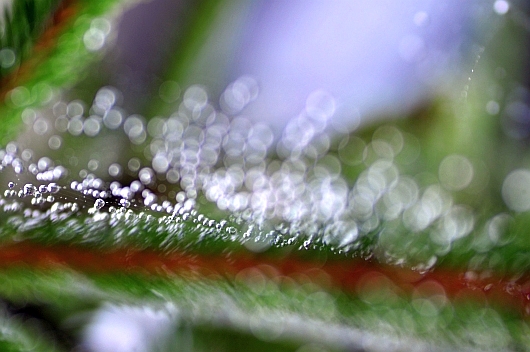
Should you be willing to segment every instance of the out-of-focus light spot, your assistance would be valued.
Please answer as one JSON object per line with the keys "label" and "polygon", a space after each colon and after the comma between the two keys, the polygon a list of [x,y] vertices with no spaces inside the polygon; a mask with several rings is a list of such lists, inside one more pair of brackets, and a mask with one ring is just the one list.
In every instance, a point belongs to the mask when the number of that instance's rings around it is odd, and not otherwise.
{"label": "out-of-focus light spot", "polygon": [[375,140],[381,140],[387,143],[392,149],[392,153],[395,155],[399,154],[403,148],[404,144],[404,139],[403,135],[396,127],[392,126],[382,126],[377,129],[374,133],[372,139]]}
{"label": "out-of-focus light spot", "polygon": [[488,101],[486,105],[486,112],[491,115],[496,115],[499,113],[500,109],[498,102],[491,100],[493,101]]}
{"label": "out-of-focus light spot", "polygon": [[123,120],[123,114],[120,110],[112,109],[106,113],[103,117],[103,122],[106,127],[110,129],[117,129],[121,124]]}
{"label": "out-of-focus light spot", "polygon": [[469,313],[465,327],[469,343],[481,350],[496,350],[494,351],[509,350],[508,346],[510,343],[510,334],[503,320],[496,311],[490,308],[483,308],[481,309],[477,309]]}
{"label": "out-of-focus light spot", "polygon": [[88,162],[87,167],[90,171],[96,171],[99,167],[99,161],[95,159],[92,159]]}
{"label": "out-of-focus light spot", "polygon": [[73,135],[75,136],[80,135],[83,131],[83,122],[81,117],[79,116],[74,116],[68,123],[68,132]]}
{"label": "out-of-focus light spot", "polygon": [[31,99],[31,95],[29,90],[25,87],[24,86],[20,86],[16,88],[15,88],[9,92],[9,97],[11,102],[17,107],[21,107],[29,104]]}
{"label": "out-of-focus light spot", "polygon": [[342,116],[338,118],[331,119],[330,124],[336,132],[348,134],[356,130],[359,126],[361,122],[361,117],[360,113],[358,109],[352,108],[350,112],[346,115]]}
{"label": "out-of-focus light spot", "polygon": [[181,89],[177,82],[173,81],[165,81],[160,85],[159,90],[159,96],[161,100],[167,103],[173,103],[177,101],[180,97],[181,91]]}
{"label": "out-of-focus light spot", "polygon": [[429,16],[427,12],[423,11],[419,11],[414,15],[413,20],[414,24],[419,27],[422,27],[426,26],[429,22]]}
{"label": "out-of-focus light spot", "polygon": [[365,142],[361,138],[354,136],[349,137],[347,136],[340,142],[338,152],[340,160],[344,163],[351,166],[360,165],[363,161],[363,152],[366,147]]}
{"label": "out-of-focus light spot", "polygon": [[84,103],[78,100],[74,100],[68,104],[66,108],[66,112],[69,117],[81,116],[84,114],[85,108]]}
{"label": "out-of-focus light spot", "polygon": [[396,292],[396,287],[392,281],[382,274],[376,273],[367,273],[359,281],[357,288],[359,296],[365,303],[375,305],[385,303],[390,303],[398,299]]}
{"label": "out-of-focus light spot", "polygon": [[530,170],[524,169],[517,169],[519,170],[512,171],[504,180],[502,188],[502,197],[507,206],[511,209],[518,212],[524,212],[530,210]]}
{"label": "out-of-focus light spot", "polygon": [[411,205],[403,214],[403,224],[409,229],[416,232],[424,230],[426,228],[435,220],[448,210],[452,204],[452,199],[447,193],[442,190],[440,186],[432,185],[425,190],[418,202]]}
{"label": "out-of-focus light spot", "polygon": [[29,149],[25,149],[21,154],[22,159],[25,161],[30,161],[33,157],[33,151]]}
{"label": "out-of-focus light spot", "polygon": [[153,182],[154,182],[154,178],[155,176],[153,170],[150,170],[152,169],[146,167],[146,168],[141,169],[138,174],[139,178],[140,181],[144,184],[149,184]]}
{"label": "out-of-focus light spot", "polygon": [[254,293],[259,294],[263,293],[267,288],[267,286],[272,284],[272,280],[271,282],[260,268],[256,267],[252,267],[239,271],[235,278],[236,282],[243,284],[250,286],[249,287]]}
{"label": "out-of-focus light spot", "polygon": [[332,155],[326,155],[319,159],[313,170],[314,174],[319,178],[323,179],[327,177],[334,179],[340,175],[341,171],[341,164],[338,158]]}
{"label": "out-of-focus light spot", "polygon": [[306,297],[303,303],[304,308],[317,314],[325,320],[330,320],[336,318],[337,309],[335,300],[333,296],[326,292],[322,291],[317,291],[306,296]]}
{"label": "out-of-focus light spot", "polygon": [[238,79],[227,87],[220,98],[220,105],[222,110],[227,114],[231,115],[236,114],[242,111],[248,103],[255,99],[258,95],[258,85],[255,79],[249,76],[243,76]]}
{"label": "out-of-focus light spot", "polygon": [[429,208],[435,218],[448,211],[451,206],[453,201],[450,195],[446,192],[438,185],[433,185],[426,188],[421,198],[421,202],[425,207]]}
{"label": "out-of-focus light spot", "polygon": [[83,123],[83,130],[86,135],[90,137],[94,137],[97,136],[100,131],[101,127],[101,118],[98,116],[90,116],[90,117],[86,119]]}
{"label": "out-of-focus light spot", "polygon": [[117,100],[117,96],[118,92],[111,87],[104,87],[99,89],[94,99],[94,102],[92,108],[94,112],[99,115],[104,115],[108,111],[116,104]]}
{"label": "out-of-focus light spot", "polygon": [[282,334],[284,330],[284,326],[283,321],[284,317],[281,315],[271,315],[271,312],[266,309],[262,308],[257,310],[256,314],[251,316],[248,323],[250,330],[255,336],[261,340],[266,341],[273,341],[279,338]]}
{"label": "out-of-focus light spot", "polygon": [[450,155],[443,159],[439,167],[439,178],[443,187],[449,190],[454,191],[461,190],[467,187],[471,182],[473,178],[474,172],[473,166],[469,160],[465,157],[460,155]]}
{"label": "out-of-focus light spot", "polygon": [[54,135],[50,137],[48,141],[48,146],[53,150],[57,150],[61,147],[62,143],[62,139],[60,136]]}
{"label": "out-of-focus light spot", "polygon": [[437,282],[432,280],[428,280],[417,285],[414,289],[413,294],[413,298],[429,298],[438,301],[438,304],[445,304],[449,303],[446,294],[445,290],[441,284]]}
{"label": "out-of-focus light spot", "polygon": [[435,217],[428,207],[424,207],[421,203],[416,203],[406,210],[403,214],[402,219],[404,226],[414,232],[418,232],[423,230],[427,228],[435,218]]}
{"label": "out-of-focus light spot", "polygon": [[111,28],[110,22],[108,20],[101,18],[97,18],[92,20],[90,28],[86,31],[83,37],[83,42],[85,46],[88,51],[97,51],[101,49],[105,44],[108,35],[109,35]]}
{"label": "out-of-focus light spot", "polygon": [[83,40],[84,44],[87,50],[92,51],[98,51],[104,46],[106,37],[104,33],[100,30],[95,28],[91,28],[84,33]]}
{"label": "out-of-focus light spot", "polygon": [[371,142],[369,146],[366,150],[367,153],[373,152],[379,158],[388,160],[392,160],[394,157],[394,152],[392,148],[386,141],[377,139]]}
{"label": "out-of-focus light spot", "polygon": [[133,144],[140,144],[144,142],[147,136],[145,125],[143,117],[136,115],[130,115],[125,121],[123,125],[123,129]]}
{"label": "out-of-focus light spot", "polygon": [[46,157],[43,157],[38,160],[37,164],[39,171],[44,171],[50,167],[51,166],[53,166],[53,162],[50,158]]}
{"label": "out-of-focus light spot", "polygon": [[201,86],[197,85],[193,85],[186,90],[183,97],[183,102],[185,107],[192,112],[196,110],[200,110],[205,107],[208,101],[208,96],[206,90]]}
{"label": "out-of-focus light spot", "polygon": [[180,179],[180,175],[178,171],[173,169],[170,169],[166,174],[166,178],[169,183],[177,183]]}
{"label": "out-of-focus light spot", "polygon": [[107,305],[98,311],[92,318],[90,323],[84,332],[84,337],[83,346],[91,351],[110,352],[127,352],[131,351],[144,352],[161,349],[166,337],[170,330],[176,322],[176,316],[177,312],[158,311],[148,307],[119,307]]}
{"label": "out-of-focus light spot", "polygon": [[262,146],[266,148],[270,147],[274,140],[274,135],[272,131],[269,126],[264,124],[258,123],[252,126],[249,132],[249,145],[255,144],[260,147]]}
{"label": "out-of-focus light spot", "polygon": [[107,19],[103,18],[96,18],[91,21],[91,28],[95,28],[100,30],[104,35],[109,35],[111,31],[112,27],[110,22]]}
{"label": "out-of-focus light spot", "polygon": [[128,167],[131,172],[133,172],[133,173],[138,171],[141,165],[140,160],[137,158],[131,158],[128,162]]}
{"label": "out-of-focus light spot", "polygon": [[37,118],[37,114],[36,114],[35,110],[34,110],[30,108],[25,108],[21,115],[22,120],[24,123],[25,124],[29,126],[32,126]]}
{"label": "out-of-focus light spot", "polygon": [[69,121],[67,117],[63,115],[56,118],[54,126],[57,131],[58,132],[62,133],[67,132],[68,128],[68,123]]}
{"label": "out-of-focus light spot", "polygon": [[506,14],[509,10],[510,6],[509,2],[508,2],[504,0],[496,0],[494,3],[493,8],[496,13],[500,15],[502,15]]}
{"label": "out-of-focus light spot", "polygon": [[49,127],[48,125],[48,121],[43,118],[37,118],[34,123],[33,125],[33,129],[36,134],[39,135],[43,135],[47,132]]}
{"label": "out-of-focus light spot", "polygon": [[335,112],[335,100],[332,95],[322,90],[317,90],[309,95],[306,102],[306,106],[305,110],[309,117],[316,120],[321,120],[326,121],[332,117]]}
{"label": "out-of-focus light spot", "polygon": [[10,68],[14,65],[16,61],[16,57],[15,53],[12,49],[8,48],[4,48],[0,50],[0,67],[6,69]]}
{"label": "out-of-focus light spot", "polygon": [[434,242],[442,245],[450,243],[469,234],[473,229],[475,220],[471,209],[462,205],[455,205],[442,218],[437,230],[430,233],[430,237]]}
{"label": "out-of-focus light spot", "polygon": [[513,238],[514,233],[509,233],[510,227],[514,221],[513,217],[507,214],[498,214],[493,217],[486,225],[486,229],[488,237],[491,241],[493,243],[500,246],[504,245],[511,241]]}
{"label": "out-of-focus light spot", "polygon": [[121,176],[122,172],[122,166],[116,163],[114,163],[109,166],[108,171],[109,175],[113,177],[117,177]]}
{"label": "out-of-focus light spot", "polygon": [[169,165],[169,161],[165,155],[161,154],[156,156],[155,156],[152,161],[152,166],[154,170],[158,173],[165,173],[168,169]]}
{"label": "out-of-focus light spot", "polygon": [[412,307],[420,314],[424,316],[433,318],[438,317],[444,307],[448,302],[444,288],[438,283],[434,281],[426,281],[416,287],[413,293]]}
{"label": "out-of-focus light spot", "polygon": [[420,315],[433,318],[437,316],[439,312],[438,313],[438,309],[429,299],[421,298],[417,298],[419,299],[414,299],[411,303],[413,307]]}
{"label": "out-of-focus light spot", "polygon": [[150,119],[147,125],[147,130],[150,137],[155,138],[162,138],[167,130],[167,124],[165,120],[161,118],[157,117],[155,117]]}
{"label": "out-of-focus light spot", "polygon": [[403,211],[413,205],[417,201],[419,194],[419,187],[413,179],[406,177],[400,177],[396,186],[383,196],[383,203],[386,209],[383,214],[384,220],[392,220],[397,218],[401,213]]}

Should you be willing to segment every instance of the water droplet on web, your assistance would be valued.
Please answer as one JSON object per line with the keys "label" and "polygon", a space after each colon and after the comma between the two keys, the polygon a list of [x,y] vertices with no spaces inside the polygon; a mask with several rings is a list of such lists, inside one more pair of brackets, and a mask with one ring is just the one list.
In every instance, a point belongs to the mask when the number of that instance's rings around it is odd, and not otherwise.
{"label": "water droplet on web", "polygon": [[53,193],[58,193],[61,187],[59,186],[55,183],[50,183],[49,185],[48,183],[47,190],[48,192],[53,194]]}
{"label": "water droplet on web", "polygon": [[[316,249],[324,245],[338,253],[351,253],[362,240],[390,222],[397,223],[408,232],[435,231],[440,235],[431,237],[431,246],[441,246],[468,235],[473,228],[475,219],[468,209],[455,207],[452,198],[441,188],[457,191],[472,181],[473,171],[467,158],[458,156],[441,163],[439,184],[426,187],[409,175],[402,174],[402,165],[414,163],[420,152],[419,141],[393,125],[380,127],[369,137],[352,134],[350,129],[341,129],[341,137],[330,134],[338,101],[330,94],[319,88],[310,94],[299,115],[294,117],[280,135],[264,123],[252,121],[240,114],[259,94],[258,83],[249,77],[242,77],[229,86],[219,98],[220,109],[215,108],[203,86],[192,86],[185,90],[180,104],[172,114],[147,119],[139,115],[128,115],[119,107],[120,93],[112,87],[101,87],[89,108],[81,101],[55,102],[52,108],[55,120],[48,120],[45,129],[40,111],[26,111],[29,129],[45,130],[50,155],[46,156],[37,148],[15,143],[9,143],[1,156],[3,164],[19,171],[17,182],[26,185],[19,191],[11,181],[4,192],[5,210],[15,214],[26,209],[42,211],[41,218],[55,222],[58,236],[68,237],[60,231],[72,234],[77,227],[80,241],[102,241],[110,234],[120,241],[138,240],[138,233],[150,234],[140,240],[149,242],[151,233],[166,237],[163,248],[179,247],[183,236],[245,243],[246,248],[255,251],[265,250],[272,245]],[[179,96],[174,81],[160,86],[160,97],[166,101],[175,101]],[[215,221],[216,209],[207,217],[200,212],[211,207],[228,212],[230,216],[220,221]],[[107,148],[109,134],[130,148]],[[86,153],[78,153],[73,141],[91,142]],[[32,196],[31,202],[16,197],[17,191],[22,196]],[[261,226],[275,228],[269,232],[256,230]],[[92,223],[111,230],[105,234]],[[415,20],[420,25],[423,17],[420,13]]]}
{"label": "water droplet on web", "polygon": [[32,184],[28,184],[30,183],[26,184],[25,183],[23,190],[23,195],[26,196],[34,195],[34,194],[36,190],[35,186]]}
{"label": "water droplet on web", "polygon": [[99,210],[103,208],[105,204],[105,201],[102,199],[96,199],[95,203],[94,204],[94,208]]}
{"label": "water droplet on web", "polygon": [[125,208],[129,208],[131,206],[131,202],[129,200],[125,199],[121,199],[120,201],[120,205]]}

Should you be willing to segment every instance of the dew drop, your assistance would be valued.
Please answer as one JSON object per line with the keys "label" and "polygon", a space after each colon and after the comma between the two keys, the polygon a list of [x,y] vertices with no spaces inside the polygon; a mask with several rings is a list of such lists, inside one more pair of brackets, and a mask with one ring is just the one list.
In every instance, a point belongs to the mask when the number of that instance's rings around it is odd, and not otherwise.
{"label": "dew drop", "polygon": [[35,192],[35,187],[31,184],[29,183],[24,186],[23,193],[24,196],[29,196],[34,194]]}
{"label": "dew drop", "polygon": [[94,208],[99,210],[100,209],[104,207],[105,203],[106,202],[102,199],[97,199],[94,204]]}
{"label": "dew drop", "polygon": [[125,208],[129,208],[131,204],[131,202],[129,200],[125,199],[121,199],[120,201],[120,205],[124,207]]}
{"label": "dew drop", "polygon": [[48,192],[53,194],[58,193],[61,187],[59,186],[55,183],[49,183],[47,187]]}

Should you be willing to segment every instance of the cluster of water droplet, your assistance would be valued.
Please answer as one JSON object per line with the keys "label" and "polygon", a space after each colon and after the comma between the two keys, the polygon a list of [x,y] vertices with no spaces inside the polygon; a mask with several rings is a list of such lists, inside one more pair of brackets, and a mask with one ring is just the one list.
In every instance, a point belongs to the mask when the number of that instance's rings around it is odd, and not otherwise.
{"label": "cluster of water droplet", "polygon": [[[417,138],[391,125],[379,127],[368,140],[352,134],[359,122],[351,124],[348,129],[331,122],[335,107],[334,97],[318,89],[308,97],[306,107],[278,134],[262,122],[254,122],[244,117],[245,107],[258,95],[258,84],[251,77],[242,77],[228,87],[221,97],[217,109],[202,86],[192,86],[185,90],[177,109],[168,117],[154,117],[148,120],[139,115],[128,115],[119,107],[120,93],[111,87],[101,87],[89,109],[80,101],[55,101],[49,110],[37,111],[27,108],[22,115],[23,121],[39,136],[45,139],[57,163],[48,155],[40,156],[30,148],[22,149],[23,142],[11,142],[0,153],[3,168],[10,165],[19,181],[10,183],[1,201],[6,212],[20,211],[38,216],[60,212],[71,214],[84,209],[97,221],[105,220],[111,223],[142,214],[158,217],[165,228],[174,228],[172,221],[201,208],[198,203],[206,201],[234,215],[229,221],[239,224],[238,239],[250,238],[255,242],[247,247],[260,251],[272,243],[279,246],[297,244],[302,248],[327,246],[342,253],[357,249],[362,238],[376,234],[375,242],[384,258],[399,262],[406,257],[418,234],[429,237],[429,255],[424,258],[428,266],[435,264],[437,256],[447,253],[453,242],[468,235],[475,227],[474,213],[469,207],[455,204],[450,192],[467,187],[473,180],[473,165],[466,157],[455,155],[442,162],[439,177],[431,175],[434,181],[426,184],[400,172],[400,167],[414,163],[421,151]],[[69,146],[73,138],[100,152],[82,152]],[[455,162],[466,166],[459,175],[451,174]],[[164,100],[178,101],[180,89],[171,89],[177,96],[169,99],[165,90]],[[210,234],[211,227],[193,217]],[[30,175],[35,181],[21,181]],[[28,198],[33,208],[24,206]],[[108,151],[113,142],[117,147]]]}

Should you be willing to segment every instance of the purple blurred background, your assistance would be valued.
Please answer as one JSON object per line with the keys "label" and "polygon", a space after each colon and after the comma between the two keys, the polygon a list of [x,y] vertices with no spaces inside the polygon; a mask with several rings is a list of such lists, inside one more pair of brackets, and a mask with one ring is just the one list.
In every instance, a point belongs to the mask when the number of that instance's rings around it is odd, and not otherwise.
{"label": "purple blurred background", "polygon": [[[251,76],[257,83],[260,95],[243,112],[253,120],[264,121],[280,129],[290,119],[305,111],[308,97],[316,91],[316,100],[325,105],[325,119],[333,115],[332,125],[340,131],[350,130],[358,124],[359,117],[366,119],[379,115],[397,115],[437,93],[452,90],[460,91],[464,86],[475,58],[477,38],[472,35],[478,17],[494,13],[492,3],[453,0],[437,1],[408,0],[402,1],[379,0],[375,1],[295,1],[228,2],[213,22],[203,45],[190,66],[186,68],[187,76],[180,83],[182,90],[193,83],[205,86],[211,99],[216,100],[229,84],[241,76]],[[149,92],[163,81],[166,64],[186,34],[184,30],[193,4],[181,1],[155,0],[137,6],[125,13],[119,27],[117,45],[112,56],[110,83],[124,92],[126,108],[134,112],[145,104]]]}

